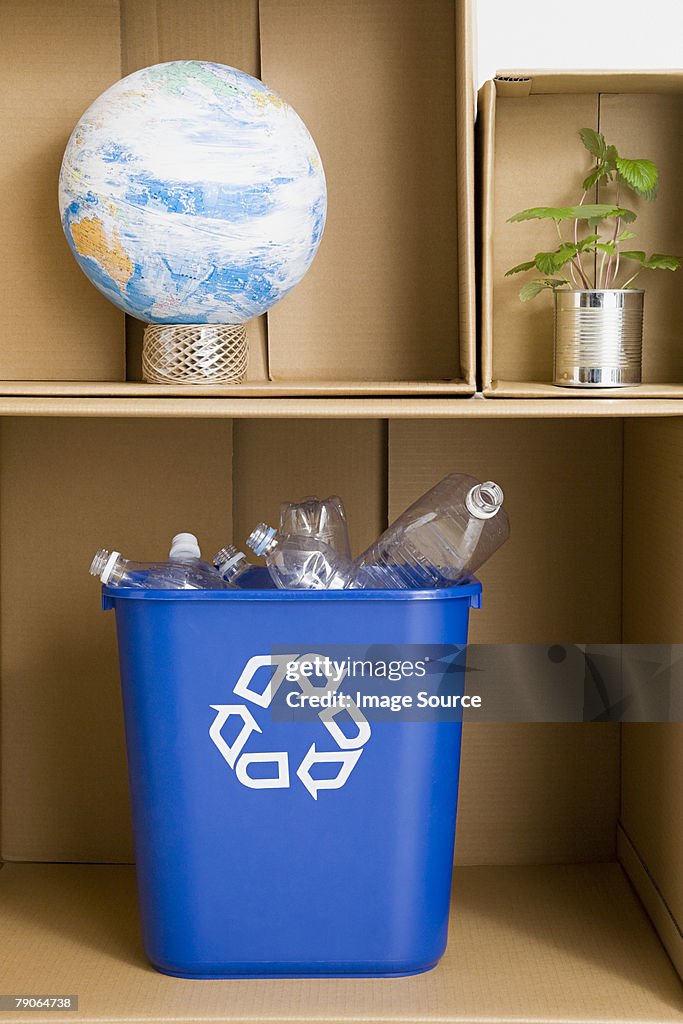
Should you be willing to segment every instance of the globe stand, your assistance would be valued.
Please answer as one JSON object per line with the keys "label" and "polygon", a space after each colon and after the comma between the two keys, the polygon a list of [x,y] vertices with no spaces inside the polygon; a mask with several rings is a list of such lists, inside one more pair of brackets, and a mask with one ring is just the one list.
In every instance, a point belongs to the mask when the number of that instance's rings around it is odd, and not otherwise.
{"label": "globe stand", "polygon": [[142,365],[143,381],[150,383],[185,384],[192,385],[241,383],[245,378],[248,359],[246,325],[198,324],[166,325],[153,324],[146,327],[143,340]]}

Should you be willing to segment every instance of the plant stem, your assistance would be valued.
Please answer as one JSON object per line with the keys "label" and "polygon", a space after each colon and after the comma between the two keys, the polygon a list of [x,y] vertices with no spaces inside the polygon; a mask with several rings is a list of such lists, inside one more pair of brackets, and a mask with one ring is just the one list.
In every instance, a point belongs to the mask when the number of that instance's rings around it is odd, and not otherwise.
{"label": "plant stem", "polygon": [[622,287],[622,289],[626,289],[637,277],[641,272],[642,268],[641,268],[627,280]]}
{"label": "plant stem", "polygon": [[602,283],[603,279],[603,272],[605,263],[606,255],[606,251],[603,250],[601,259],[599,272],[596,277],[596,288],[600,289],[603,287]]}
{"label": "plant stem", "polygon": [[581,268],[573,258],[570,262],[570,269],[573,265],[579,274],[582,282],[585,289],[591,290],[591,283]]}
{"label": "plant stem", "polygon": [[[573,282],[578,289],[578,283],[575,272],[575,266],[578,271],[578,269],[572,260],[570,260],[569,267],[571,277]],[[560,228],[559,223],[556,219],[554,222],[559,240],[561,244],[564,244],[564,240]]]}
{"label": "plant stem", "polygon": [[[577,252],[577,268],[586,288],[590,290],[590,283],[584,272],[580,253]],[[575,218],[574,225],[574,243],[578,248],[578,227],[579,221]],[[583,205],[587,196],[587,191],[584,191],[580,201],[579,206]]]}
{"label": "plant stem", "polygon": [[[613,264],[613,258],[614,254],[611,252],[607,264],[607,268],[605,278],[605,289],[609,288],[611,284],[613,276],[612,272]],[[620,228],[621,218],[617,217],[613,234],[612,241],[615,247],[618,254],[618,244],[617,240]],[[619,182],[617,178],[615,205],[619,207]]]}
{"label": "plant stem", "polygon": [[620,260],[620,251],[618,247],[616,253],[616,258],[613,275],[613,281],[616,285],[616,282],[619,270]]}

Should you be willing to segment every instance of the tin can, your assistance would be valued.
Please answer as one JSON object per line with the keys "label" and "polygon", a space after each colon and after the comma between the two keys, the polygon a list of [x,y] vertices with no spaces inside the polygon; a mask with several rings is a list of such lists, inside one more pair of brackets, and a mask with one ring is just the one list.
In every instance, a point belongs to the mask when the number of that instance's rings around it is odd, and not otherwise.
{"label": "tin can", "polygon": [[560,386],[583,387],[621,387],[641,384],[642,341],[644,290],[609,290],[556,290],[555,295],[554,365],[553,383]]}

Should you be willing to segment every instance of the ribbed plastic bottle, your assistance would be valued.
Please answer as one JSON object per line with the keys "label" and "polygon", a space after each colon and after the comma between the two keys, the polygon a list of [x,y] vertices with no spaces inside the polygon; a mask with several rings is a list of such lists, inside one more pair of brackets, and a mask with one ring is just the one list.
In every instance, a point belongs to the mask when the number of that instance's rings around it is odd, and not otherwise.
{"label": "ribbed plastic bottle", "polygon": [[340,497],[334,495],[324,499],[313,497],[307,497],[298,502],[287,502],[281,504],[279,534],[310,537],[324,542],[345,558],[351,560],[351,552],[347,522],[343,503]]}
{"label": "ribbed plastic bottle", "polygon": [[354,585],[355,570],[352,562],[337,552],[327,544],[313,537],[284,535],[265,523],[261,523],[252,532],[246,542],[254,553],[263,557],[273,580],[279,589],[344,589]]}
{"label": "ribbed plastic bottle", "polygon": [[500,486],[491,481],[480,483],[475,478],[462,474],[451,474],[424,495],[404,512],[373,545],[356,560],[356,584],[362,588],[427,589],[451,586],[473,575],[509,537],[509,520],[503,508],[503,493]]}
{"label": "ribbed plastic bottle", "polygon": [[124,559],[120,552],[100,549],[93,558],[90,568],[90,574],[98,577],[102,583],[111,586],[131,587],[147,589],[200,590],[221,590],[229,587],[212,566],[202,560],[197,539],[193,534],[177,534],[172,540],[168,563],[143,563]]}

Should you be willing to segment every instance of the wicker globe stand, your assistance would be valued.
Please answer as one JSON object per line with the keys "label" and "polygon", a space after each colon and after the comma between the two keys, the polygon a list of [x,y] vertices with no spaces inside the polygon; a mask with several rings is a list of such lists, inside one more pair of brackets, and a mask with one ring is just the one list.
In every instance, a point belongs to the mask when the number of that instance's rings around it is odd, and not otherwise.
{"label": "wicker globe stand", "polygon": [[184,325],[148,325],[144,331],[142,362],[143,381],[150,383],[185,384],[194,385],[241,383],[245,378],[248,359],[246,325],[188,324]]}

